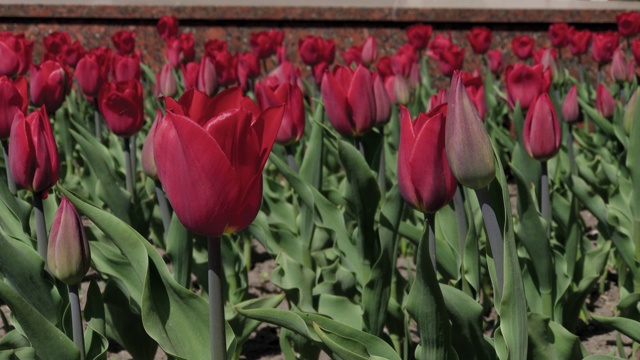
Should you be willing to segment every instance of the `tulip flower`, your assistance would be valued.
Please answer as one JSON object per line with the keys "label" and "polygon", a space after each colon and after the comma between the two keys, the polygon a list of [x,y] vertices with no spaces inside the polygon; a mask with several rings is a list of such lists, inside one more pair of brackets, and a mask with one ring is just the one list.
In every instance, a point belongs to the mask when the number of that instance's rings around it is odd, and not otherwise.
{"label": "tulip flower", "polygon": [[5,75],[9,76],[18,75],[23,75],[29,70],[32,63],[32,56],[34,43],[26,40],[23,34],[15,35],[7,31],[0,32],[0,75]]}
{"label": "tulip flower", "polygon": [[556,155],[559,150],[561,141],[561,130],[554,106],[547,93],[543,93],[534,100],[526,117],[523,130],[523,141],[525,148],[530,156],[536,160],[545,161]]}
{"label": "tulip flower", "polygon": [[454,45],[451,39],[450,35],[441,34],[436,34],[434,39],[429,45],[428,55],[436,59],[439,59],[440,53],[444,51]]}
{"label": "tulip flower", "polygon": [[264,31],[250,33],[249,42],[253,52],[257,55],[259,59],[265,59],[275,54],[278,46],[282,45],[284,37],[284,33],[280,31],[274,30],[270,30]]}
{"label": "tulip flower", "polygon": [[405,44],[397,50],[395,54],[391,57],[390,61],[391,69],[393,74],[401,76],[405,78],[409,78],[411,74],[412,67],[416,66],[418,60],[416,56],[416,50],[411,44]]}
{"label": "tulip flower", "polygon": [[182,64],[181,71],[183,75],[184,83],[185,90],[191,89],[196,87],[200,65],[199,63],[195,62],[190,62],[186,64]]}
{"label": "tulip flower", "polygon": [[113,77],[116,82],[125,81],[136,80],[140,80],[141,76],[140,60],[138,55],[134,54],[130,55],[119,55],[117,54],[113,56],[112,73]]}
{"label": "tulip flower", "polygon": [[400,109],[400,141],[398,153],[398,184],[403,198],[415,208],[424,213],[434,213],[449,203],[453,197],[457,187],[456,180],[451,170],[445,152],[445,133],[447,105],[443,104],[427,113],[420,113],[414,122],[407,108],[402,105]]}
{"label": "tulip flower", "polygon": [[261,109],[264,111],[270,107],[276,106],[284,104],[284,112],[279,130],[275,141],[284,146],[292,144],[300,140],[304,132],[305,124],[305,112],[302,92],[298,86],[285,82],[278,85],[274,88],[269,86],[263,82],[256,83],[256,97]]}
{"label": "tulip flower", "polygon": [[294,85],[298,85],[301,89],[303,88],[302,83],[300,77],[300,70],[294,66],[291,62],[285,61],[272,70],[267,78],[273,77],[273,78],[277,79],[277,83],[288,82]]}
{"label": "tulip flower", "polygon": [[192,33],[183,33],[169,38],[165,40],[166,50],[166,56],[169,62],[173,67],[177,67],[181,63],[186,63],[194,60],[195,54],[194,42]]}
{"label": "tulip flower", "polygon": [[98,52],[93,51],[88,53],[77,63],[76,70],[74,74],[77,80],[83,95],[92,103],[97,96],[102,84],[108,80],[109,71],[108,62],[110,60],[99,54]]}
{"label": "tulip flower", "polygon": [[526,60],[532,56],[535,43],[534,39],[526,35],[520,35],[522,36],[517,36],[512,39],[512,51],[518,58],[522,60]]}
{"label": "tulip flower", "polygon": [[380,75],[376,73],[373,73],[373,87],[376,106],[376,113],[375,122],[377,126],[383,125],[387,123],[390,119],[391,113],[391,101]]}
{"label": "tulip flower", "polygon": [[224,41],[217,39],[211,39],[206,42],[204,46],[205,48],[205,55],[214,58],[217,53],[228,49],[228,44]]}
{"label": "tulip flower", "polygon": [[372,129],[375,125],[376,113],[375,97],[371,72],[361,65],[354,71],[346,67],[337,66],[333,72],[325,72],[321,85],[321,92],[327,115],[334,128],[340,133],[346,136],[360,136]]}
{"label": "tulip flower", "polygon": [[225,50],[220,52],[216,53],[214,65],[215,65],[216,74],[218,83],[221,86],[231,86],[237,83],[238,79],[237,71],[238,67],[238,55],[233,55],[227,50]]}
{"label": "tulip flower", "polygon": [[26,78],[22,77],[19,78],[14,81],[5,76],[0,76],[0,140],[5,140],[9,138],[13,123],[18,113],[26,114],[28,99],[22,91],[26,91],[27,85]]}
{"label": "tulip flower", "polygon": [[249,52],[239,53],[236,55],[238,59],[238,65],[237,72],[238,80],[240,84],[243,89],[248,89],[249,84],[249,80],[252,80],[256,78],[260,75],[260,69],[259,58],[255,53]]}
{"label": "tulip flower", "polygon": [[57,148],[46,109],[43,107],[25,116],[21,112],[17,112],[11,131],[9,147],[9,167],[16,183],[26,189],[35,193],[45,193],[58,181],[59,162]]}
{"label": "tulip flower", "polygon": [[119,55],[128,55],[133,53],[135,48],[135,41],[136,35],[135,31],[120,30],[113,34],[112,39],[113,44],[117,51]]}
{"label": "tulip flower", "polygon": [[166,41],[168,39],[177,35],[179,27],[179,23],[178,19],[174,16],[168,16],[166,15],[161,17],[158,21],[157,26],[157,31],[161,38]]}
{"label": "tulip flower", "polygon": [[462,67],[462,63],[464,59],[464,48],[458,48],[457,45],[453,45],[439,54],[438,64],[441,72],[446,76],[451,76],[455,70],[460,70]]}
{"label": "tulip flower", "polygon": [[199,91],[203,92],[209,96],[214,95],[218,89],[218,85],[216,72],[214,62],[215,60],[212,61],[208,56],[205,56],[200,63],[197,75],[196,86],[195,86]]}
{"label": "tulip flower", "polygon": [[446,133],[446,154],[453,173],[458,182],[464,186],[475,189],[484,188],[494,179],[496,170],[493,149],[486,129],[478,113],[477,109],[466,90],[462,81],[460,72],[456,72],[453,76],[448,98],[448,103]]}
{"label": "tulip flower", "polygon": [[359,65],[363,64],[362,59],[362,47],[360,46],[355,46],[355,45],[348,48],[344,51],[341,51],[341,54],[347,66],[355,65]]}
{"label": "tulip flower", "polygon": [[628,76],[627,63],[621,47],[617,47],[613,54],[610,70],[611,77],[618,82],[623,82],[627,80]]}
{"label": "tulip flower", "polygon": [[475,106],[479,116],[482,121],[484,121],[487,112],[485,96],[484,88],[482,80],[480,76],[464,79],[464,72],[461,72],[462,81],[465,88],[471,100]]}
{"label": "tulip flower", "polygon": [[378,56],[378,51],[376,42],[376,38],[373,36],[368,36],[365,40],[364,44],[362,46],[362,50],[361,54],[362,62],[367,66],[369,66],[375,62]]}
{"label": "tulip flower", "polygon": [[600,83],[597,88],[596,95],[596,107],[598,111],[603,117],[608,118],[612,117],[615,111],[616,106],[616,102],[607,87],[606,87]]}
{"label": "tulip flower", "polygon": [[588,50],[591,39],[591,33],[588,29],[582,30],[576,30],[572,29],[569,33],[568,38],[568,42],[569,48],[571,52],[574,56],[584,55]]}
{"label": "tulip flower", "polygon": [[593,39],[592,50],[591,54],[594,61],[601,65],[611,62],[613,55],[614,50],[618,47],[620,34],[610,31],[605,32],[597,33],[592,34]]}
{"label": "tulip flower", "polygon": [[618,31],[621,36],[629,38],[634,37],[640,32],[640,14],[636,11],[630,11],[622,13],[616,15],[616,19],[618,27]]}
{"label": "tulip flower", "polygon": [[515,65],[509,65],[506,70],[505,81],[509,104],[513,107],[519,101],[520,105],[523,110],[528,108],[535,98],[545,90],[545,82],[542,65],[536,65],[531,67],[517,62]]}
{"label": "tulip flower", "polygon": [[72,79],[67,69],[57,62],[49,60],[39,65],[32,64],[30,71],[30,96],[33,103],[37,106],[45,105],[47,110],[53,113],[61,106],[71,88]]}
{"label": "tulip flower", "polygon": [[62,32],[58,31],[54,31],[43,38],[43,43],[47,51],[56,55],[62,53],[65,47],[71,44],[71,39],[68,33],[63,31]]}
{"label": "tulip flower", "polygon": [[156,74],[156,82],[154,92],[154,96],[158,97],[161,96],[173,97],[177,91],[177,83],[171,64],[166,63],[162,68],[160,72]]}
{"label": "tulip flower", "polygon": [[487,59],[490,71],[496,75],[501,73],[503,68],[502,54],[501,50],[497,49],[493,50],[489,50],[487,53]]}
{"label": "tulip flower", "polygon": [[579,105],[577,99],[577,86],[573,85],[567,94],[564,100],[562,107],[562,114],[564,121],[569,122],[567,123],[572,123],[576,122],[579,118],[580,113],[579,109]]}
{"label": "tulip flower", "polygon": [[432,33],[432,26],[423,24],[416,24],[408,27],[406,31],[408,40],[411,45],[417,50],[424,50],[427,46],[431,37]]}
{"label": "tulip flower", "polygon": [[572,28],[566,23],[555,23],[550,25],[548,31],[551,42],[553,47],[560,48],[567,46],[568,42],[569,34]]}
{"label": "tulip flower", "polygon": [[98,96],[98,105],[101,113],[108,127],[114,134],[124,137],[130,137],[139,131],[144,123],[143,100],[143,93],[142,86],[138,80],[130,80],[116,83],[108,82],[103,85]]}
{"label": "tulip flower", "polygon": [[492,32],[486,27],[473,27],[470,32],[466,35],[470,45],[472,48],[475,54],[484,54],[490,49],[492,38]]}
{"label": "tulip flower", "polygon": [[410,88],[409,84],[407,80],[401,76],[396,75],[392,75],[385,78],[384,85],[391,102],[395,104],[400,104],[405,105],[409,102],[410,98]]}
{"label": "tulip flower", "polygon": [[436,94],[432,95],[429,101],[428,111],[434,109],[438,106],[442,104],[444,104],[448,102],[448,90],[444,88],[440,88]]}
{"label": "tulip flower", "polygon": [[640,64],[640,39],[633,39],[631,45],[631,50],[636,64]]}
{"label": "tulip flower", "polygon": [[69,66],[75,68],[79,60],[85,55],[86,51],[82,46],[80,42],[77,40],[70,45],[66,46],[61,55],[64,59],[64,63]]}
{"label": "tulip flower", "polygon": [[300,39],[298,45],[300,57],[305,64],[310,66],[314,66],[322,62],[326,62],[328,65],[332,64],[335,58],[335,43],[332,39],[324,40],[320,37],[316,36],[308,36],[304,39]]}

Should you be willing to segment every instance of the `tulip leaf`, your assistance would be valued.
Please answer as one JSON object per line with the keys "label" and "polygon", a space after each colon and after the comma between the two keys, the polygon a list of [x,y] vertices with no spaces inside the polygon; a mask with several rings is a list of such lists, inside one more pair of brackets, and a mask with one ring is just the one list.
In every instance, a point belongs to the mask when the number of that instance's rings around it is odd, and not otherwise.
{"label": "tulip leaf", "polygon": [[84,336],[85,347],[87,355],[86,358],[96,360],[107,360],[107,351],[109,344],[106,335],[106,325],[104,304],[102,300],[102,295],[96,282],[93,279],[90,283],[86,296],[87,300],[84,310],[84,317],[88,326]]}
{"label": "tulip leaf", "polygon": [[634,320],[621,317],[605,317],[597,315],[592,313],[591,316],[597,322],[611,327],[623,334],[627,336],[636,342],[640,343],[640,322]]}
{"label": "tulip leaf", "polygon": [[623,359],[618,357],[606,355],[601,355],[597,354],[599,355],[590,355],[584,358],[583,360],[625,360]]}
{"label": "tulip leaf", "polygon": [[529,348],[528,347],[529,354],[528,359],[555,359],[578,360],[583,358],[581,347],[580,339],[558,324],[539,314],[535,313],[529,313],[528,318]]}
{"label": "tulip leaf", "polygon": [[[236,314],[228,319],[229,324],[233,330],[239,347],[247,340],[252,333],[262,322],[255,320],[246,317],[236,312]],[[237,308],[246,310],[253,309],[275,308],[283,301],[285,297],[282,293],[278,295],[263,297],[245,301],[236,305]]]}
{"label": "tulip leaf", "polygon": [[40,358],[65,359],[80,359],[80,354],[77,348],[72,341],[20,295],[4,282],[0,281],[0,298],[8,305],[34,349]]}
{"label": "tulip leaf", "polygon": [[578,102],[580,106],[584,112],[593,122],[599,128],[609,136],[614,136],[613,125],[608,120],[598,113],[598,111],[589,105],[586,101],[579,97]]}
{"label": "tulip leaf", "polygon": [[169,230],[166,237],[166,248],[167,254],[171,261],[173,268],[173,277],[180,285],[188,289],[190,288],[191,280],[192,253],[193,245],[193,240],[188,231],[173,212]]}
{"label": "tulip leaf", "polygon": [[353,328],[361,331],[363,325],[362,312],[360,305],[353,303],[351,300],[344,296],[339,296],[327,293],[323,293],[319,295],[318,304],[318,313],[327,316]]}
{"label": "tulip leaf", "polygon": [[322,328],[315,323],[313,323],[313,328],[320,338],[321,341],[330,349],[333,354],[341,359],[348,360],[366,360],[371,358],[365,347],[361,344],[348,338],[345,338],[338,335],[323,331]]}
{"label": "tulip leaf", "polygon": [[271,281],[276,285],[286,291],[289,299],[299,308],[305,311],[314,311],[312,295],[312,289],[315,279],[315,273],[310,269],[294,259],[285,252],[280,252],[276,259],[277,267],[271,272]]}

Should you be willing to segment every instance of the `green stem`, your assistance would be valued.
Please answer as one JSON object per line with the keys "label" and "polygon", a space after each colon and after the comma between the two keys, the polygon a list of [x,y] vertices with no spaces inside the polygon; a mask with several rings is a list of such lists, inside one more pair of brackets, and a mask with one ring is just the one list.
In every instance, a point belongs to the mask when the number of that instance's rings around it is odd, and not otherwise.
{"label": "green stem", "polygon": [[435,213],[425,213],[425,222],[427,227],[428,235],[428,247],[430,259],[433,267],[434,275],[437,271],[436,249],[435,230]]}
{"label": "green stem", "polygon": [[36,224],[37,244],[38,252],[41,257],[45,263],[45,267],[46,269],[47,257],[48,242],[45,219],[43,208],[43,200],[41,192],[33,192],[33,200],[34,212]]}
{"label": "green stem", "polygon": [[540,206],[542,215],[544,219],[547,223],[547,231],[550,235],[551,225],[551,209],[549,189],[549,181],[548,174],[547,161],[541,161],[541,182],[540,187],[541,191]]}
{"label": "green stem", "polygon": [[157,199],[161,214],[165,236],[168,234],[169,229],[171,221],[171,215],[166,197],[163,190],[162,185],[159,180],[155,179],[155,190]]}
{"label": "green stem", "polygon": [[124,138],[124,142],[123,149],[125,156],[125,163],[126,183],[126,187],[127,191],[131,194],[132,200],[134,196],[134,190],[132,170],[131,155],[130,138]]}
{"label": "green stem", "polygon": [[572,131],[573,126],[572,124],[568,124],[568,130],[566,136],[567,146],[567,150],[570,166],[570,172],[573,176],[578,174],[576,165],[575,160],[574,150],[573,143],[574,142],[573,137]]}
{"label": "green stem", "polygon": [[379,164],[378,177],[378,183],[382,198],[384,198],[386,193],[386,161],[385,157],[386,145],[384,130],[384,126],[379,127],[381,138],[381,144]]}
{"label": "green stem", "polygon": [[209,307],[210,333],[210,342],[211,360],[226,360],[226,348],[224,308],[222,283],[224,276],[222,268],[221,249],[221,237],[217,236],[215,237],[208,237],[208,285]]}
{"label": "green stem", "polygon": [[11,194],[16,195],[17,191],[17,188],[15,182],[11,173],[9,161],[8,150],[9,144],[8,146],[8,142],[5,138],[5,140],[2,140],[2,145],[4,160],[6,171],[7,180],[8,188]]}
{"label": "green stem", "polygon": [[455,213],[458,233],[459,246],[459,250],[461,258],[463,257],[464,249],[467,235],[468,231],[468,227],[464,204],[464,200],[462,195],[463,191],[462,187],[459,183],[456,192],[453,199]]}
{"label": "green stem", "polygon": [[85,360],[85,350],[83,336],[83,328],[81,311],[77,285],[68,285],[69,300],[70,304],[71,312],[72,325],[73,335],[73,340],[75,344],[78,348],[80,352],[80,356],[81,360]]}
{"label": "green stem", "polygon": [[296,162],[295,157],[293,150],[292,145],[286,145],[285,148],[287,156],[287,161],[289,166],[295,173],[299,173],[299,168]]}

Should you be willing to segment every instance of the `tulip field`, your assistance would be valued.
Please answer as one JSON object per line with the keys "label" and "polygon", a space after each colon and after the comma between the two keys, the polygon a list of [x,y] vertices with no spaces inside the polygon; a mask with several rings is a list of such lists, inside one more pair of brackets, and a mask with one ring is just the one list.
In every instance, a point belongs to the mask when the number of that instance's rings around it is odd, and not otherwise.
{"label": "tulip field", "polygon": [[[337,49],[334,40],[311,35],[289,44],[278,29],[252,32],[244,49],[232,49],[219,38],[196,44],[192,33],[181,30],[176,17],[164,16],[157,22],[158,41],[167,59],[162,67],[151,67],[136,46],[136,31],[115,31],[110,42],[89,50],[62,30],[37,40],[6,31],[0,33],[0,138],[3,150],[0,182],[0,359],[86,360],[111,359],[119,351],[134,359],[248,359],[244,347],[264,325],[277,329],[280,359],[505,360],[544,359],[640,359],[640,102],[638,95],[640,12],[627,12],[617,15],[618,31],[593,32],[563,23],[550,24],[543,48],[527,35],[514,36],[508,49],[494,47],[490,28],[472,27],[465,43],[454,43],[450,35],[421,23],[406,27],[406,43],[397,49],[378,49],[375,36],[347,49]],[[257,247],[275,265],[263,278],[278,290],[271,294],[256,296],[248,277],[256,263]],[[582,343],[577,330],[590,326],[611,331],[612,340],[595,354]],[[596,314],[594,302],[611,287],[617,289],[610,312]],[[482,58],[479,68],[463,70],[464,59]],[[33,59],[35,42],[47,49],[41,59]],[[512,52],[518,61],[503,63],[503,52]],[[205,49],[197,60],[195,48]]]}

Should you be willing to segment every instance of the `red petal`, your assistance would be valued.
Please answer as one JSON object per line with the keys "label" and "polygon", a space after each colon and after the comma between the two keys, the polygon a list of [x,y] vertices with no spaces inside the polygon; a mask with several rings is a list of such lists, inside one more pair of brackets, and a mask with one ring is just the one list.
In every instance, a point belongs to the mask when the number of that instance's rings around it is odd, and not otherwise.
{"label": "red petal", "polygon": [[342,86],[330,72],[325,72],[321,86],[321,92],[327,116],[334,128],[340,133],[346,136],[352,136],[355,132],[355,127],[351,120],[351,116],[346,93]]}

